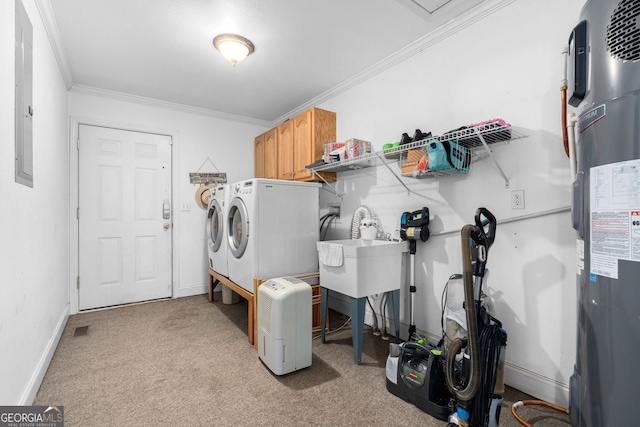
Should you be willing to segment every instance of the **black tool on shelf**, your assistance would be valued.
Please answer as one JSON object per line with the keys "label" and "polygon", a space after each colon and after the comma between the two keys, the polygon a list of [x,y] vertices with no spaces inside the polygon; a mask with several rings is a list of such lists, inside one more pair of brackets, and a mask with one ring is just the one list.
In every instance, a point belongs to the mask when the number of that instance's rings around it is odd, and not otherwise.
{"label": "black tool on shelf", "polygon": [[400,140],[400,144],[403,145],[413,142],[413,138],[408,135],[407,133],[403,133],[401,138]]}
{"label": "black tool on shelf", "polygon": [[416,129],[416,130],[413,137],[413,141],[415,142],[424,140],[432,136],[432,134],[431,132],[423,133],[420,129]]}

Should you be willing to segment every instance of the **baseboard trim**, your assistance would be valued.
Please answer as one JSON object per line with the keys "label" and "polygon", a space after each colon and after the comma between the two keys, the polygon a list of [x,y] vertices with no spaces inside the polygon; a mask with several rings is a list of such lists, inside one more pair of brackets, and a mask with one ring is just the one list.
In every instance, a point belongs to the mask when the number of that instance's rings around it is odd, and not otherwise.
{"label": "baseboard trim", "polygon": [[509,363],[505,365],[505,383],[509,386],[531,395],[538,399],[552,403],[566,408],[569,404],[569,385],[558,381]]}
{"label": "baseboard trim", "polygon": [[70,315],[70,306],[68,303],[64,308],[44,351],[39,360],[35,370],[18,404],[19,406],[32,405],[36,395],[41,385],[50,363],[54,354]]}
{"label": "baseboard trim", "polygon": [[[505,383],[509,386],[542,400],[564,407],[568,407],[569,401],[569,385],[544,376],[513,364],[507,363],[505,367]],[[334,293],[330,293],[328,304],[330,308],[345,315],[350,316],[350,306],[348,298]],[[419,334],[426,337],[431,342],[437,342],[441,337],[424,332],[426,331],[416,330]],[[387,316],[386,322],[388,326],[387,332],[392,334],[395,329],[392,317]],[[367,307],[365,318],[365,325],[373,325],[373,316]],[[400,333],[403,340],[407,339],[408,325],[401,323],[400,328]]]}

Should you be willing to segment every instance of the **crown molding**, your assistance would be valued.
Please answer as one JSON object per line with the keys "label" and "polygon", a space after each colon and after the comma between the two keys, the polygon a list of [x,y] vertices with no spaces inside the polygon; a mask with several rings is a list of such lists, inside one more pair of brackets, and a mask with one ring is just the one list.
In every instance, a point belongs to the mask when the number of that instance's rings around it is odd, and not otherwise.
{"label": "crown molding", "polygon": [[53,52],[67,89],[70,90],[73,85],[73,77],[69,65],[67,56],[57,24],[50,0],[35,0],[36,5],[38,10],[46,32],[52,47]]}
{"label": "crown molding", "polygon": [[81,94],[101,97],[153,107],[166,109],[216,118],[229,121],[233,121],[247,124],[270,127],[270,122],[263,120],[221,112],[213,110],[176,103],[135,95],[87,86],[74,84],[70,90],[70,92]]}
{"label": "crown molding", "polygon": [[319,95],[284,115],[272,121],[271,125],[274,126],[311,108],[331,99],[401,63],[414,56],[419,54],[458,32],[489,16],[517,0],[484,0],[481,4],[455,18],[431,32],[401,49],[395,53]]}

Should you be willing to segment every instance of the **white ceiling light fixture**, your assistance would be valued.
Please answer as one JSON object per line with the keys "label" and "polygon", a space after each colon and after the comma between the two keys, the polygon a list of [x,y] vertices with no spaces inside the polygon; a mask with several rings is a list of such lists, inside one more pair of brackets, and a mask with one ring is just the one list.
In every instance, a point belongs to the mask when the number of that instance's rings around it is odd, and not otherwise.
{"label": "white ceiling light fixture", "polygon": [[213,43],[215,47],[222,55],[226,59],[234,65],[243,60],[249,55],[254,52],[254,46],[251,41],[241,36],[227,33],[228,34],[220,34],[213,39]]}

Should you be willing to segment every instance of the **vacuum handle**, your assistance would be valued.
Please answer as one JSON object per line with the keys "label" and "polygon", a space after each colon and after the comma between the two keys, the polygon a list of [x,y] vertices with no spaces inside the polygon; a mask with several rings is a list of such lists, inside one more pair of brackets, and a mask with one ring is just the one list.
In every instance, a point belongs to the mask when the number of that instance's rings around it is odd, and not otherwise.
{"label": "vacuum handle", "polygon": [[[497,221],[495,217],[487,208],[481,207],[476,212],[475,219],[475,223],[478,228],[483,236],[483,238],[486,242],[487,249],[492,245],[495,239],[496,230],[497,226]],[[485,227],[488,223],[488,232],[485,231]]]}
{"label": "vacuum handle", "polygon": [[409,227],[419,227],[425,225],[429,225],[429,208],[424,206],[421,210],[417,210],[413,212],[405,212],[402,216],[402,225]]}

